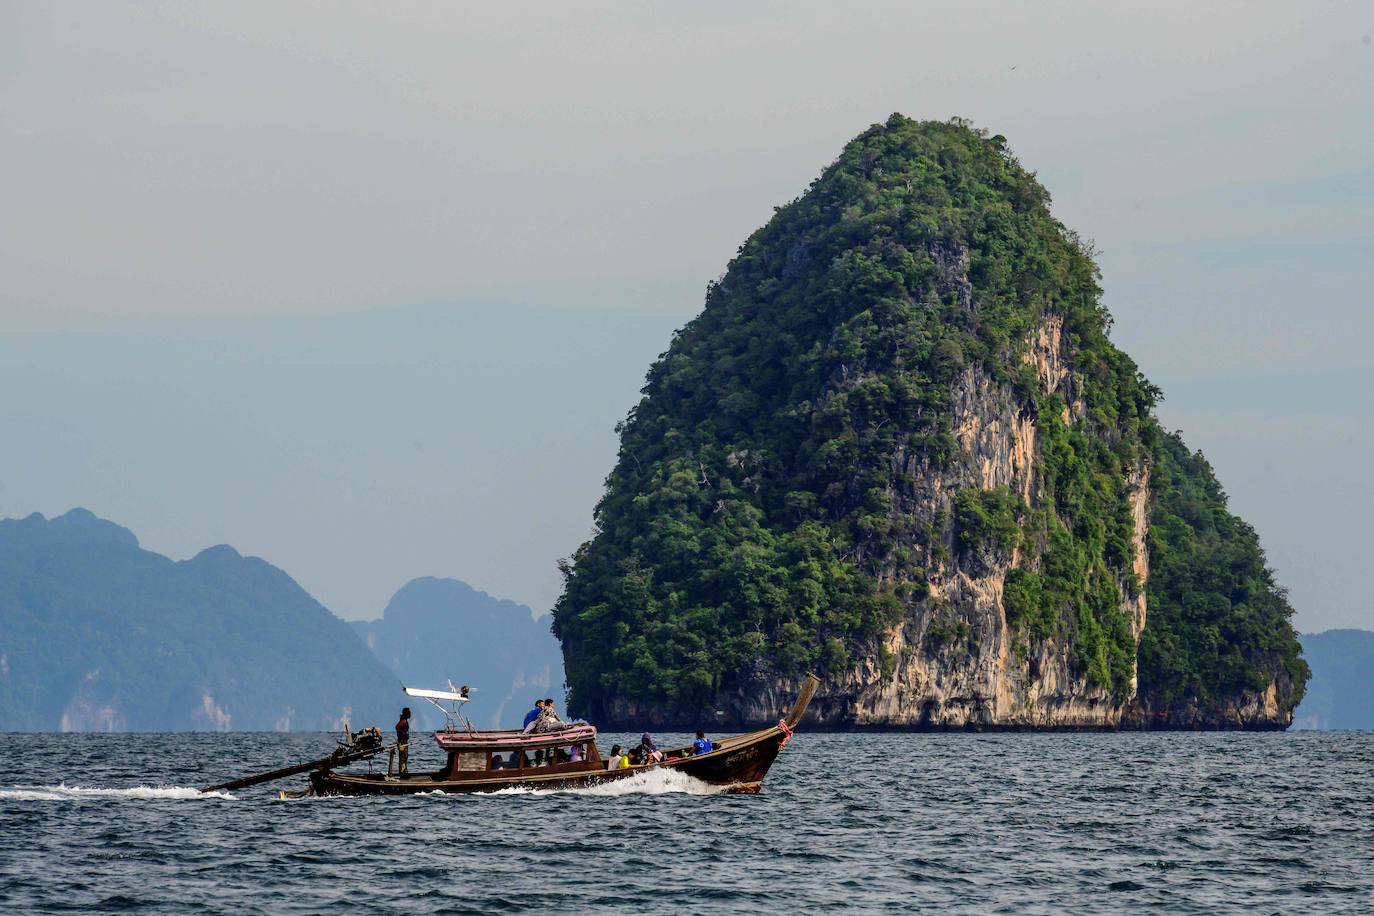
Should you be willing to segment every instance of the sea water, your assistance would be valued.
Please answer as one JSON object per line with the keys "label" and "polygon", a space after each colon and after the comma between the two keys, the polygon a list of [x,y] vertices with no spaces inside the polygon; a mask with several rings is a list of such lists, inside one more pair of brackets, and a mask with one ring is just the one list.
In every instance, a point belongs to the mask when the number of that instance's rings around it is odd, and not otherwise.
{"label": "sea water", "polygon": [[[1150,911],[1374,912],[1374,734],[801,734],[784,750],[757,796],[728,795],[679,774],[652,774],[584,791],[510,791],[482,796],[277,800],[278,788],[302,788],[305,778],[202,797],[193,787],[324,755],[334,746],[329,735],[0,735],[0,911],[185,912],[202,908],[233,912],[584,913],[795,911],[1121,912]],[[421,739],[412,755],[412,770],[437,767],[441,754]],[[602,736],[602,747],[633,743],[638,736]],[[660,745],[686,739],[663,734]]]}

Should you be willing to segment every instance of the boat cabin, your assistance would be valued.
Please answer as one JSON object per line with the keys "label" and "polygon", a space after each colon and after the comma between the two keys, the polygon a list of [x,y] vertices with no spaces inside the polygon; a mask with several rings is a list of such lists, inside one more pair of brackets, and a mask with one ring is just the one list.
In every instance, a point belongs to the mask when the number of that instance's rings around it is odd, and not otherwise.
{"label": "boat cabin", "polygon": [[494,772],[513,777],[530,774],[574,773],[605,769],[605,763],[595,742],[596,728],[588,724],[572,724],[556,731],[526,734],[522,731],[486,731],[442,730],[435,733],[436,742],[447,752],[447,763],[437,778],[448,780],[471,778],[488,778]]}

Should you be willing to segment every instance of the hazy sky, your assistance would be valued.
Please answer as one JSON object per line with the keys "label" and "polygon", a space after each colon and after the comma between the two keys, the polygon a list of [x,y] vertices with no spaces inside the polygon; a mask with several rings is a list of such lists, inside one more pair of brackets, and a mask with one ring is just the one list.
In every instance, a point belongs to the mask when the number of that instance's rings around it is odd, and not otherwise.
{"label": "hazy sky", "polygon": [[1318,3],[648,4],[625,5],[0,3],[0,515],[55,514],[79,504],[134,529],[146,546],[181,559],[219,541],[274,561],[344,617],[376,616],[397,587],[416,575],[454,576],[545,611],[559,592],[555,562],[582,542],[615,451],[614,425],[635,401],[644,372],[746,236],[803,189],[850,137],[896,110],[920,119],[962,116],[1003,135],[1054,194],[1056,214],[1099,246],[1116,339],[1167,394],[1161,416],[1211,457],[1239,512],[1256,526],[1307,630],[1374,624],[1365,571],[1374,556],[1374,309],[1374,6]]}

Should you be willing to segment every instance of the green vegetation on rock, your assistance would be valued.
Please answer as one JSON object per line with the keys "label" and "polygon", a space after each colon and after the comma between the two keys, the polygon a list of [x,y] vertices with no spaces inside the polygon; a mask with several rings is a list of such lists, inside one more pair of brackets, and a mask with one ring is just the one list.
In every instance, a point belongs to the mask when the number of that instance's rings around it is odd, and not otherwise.
{"label": "green vegetation on rock", "polygon": [[1289,621],[1293,613],[1284,590],[1275,583],[1254,530],[1227,510],[1226,496],[1203,455],[1190,451],[1176,434],[1164,436],[1156,455],[1157,494],[1152,513],[1149,541],[1151,568],[1147,625],[1139,646],[1139,674],[1142,692],[1159,711],[1194,699],[1204,705],[1246,690],[1257,694],[1275,679],[1290,708],[1301,700],[1310,672]]}
{"label": "green vegetation on rock", "polygon": [[[642,398],[620,427],[620,453],[596,512],[596,534],[564,564],[565,590],[555,609],[554,627],[563,644],[572,709],[596,717],[627,708],[680,711],[684,719],[715,708],[721,697],[809,668],[835,677],[873,659],[886,679],[897,667],[883,640],[895,627],[926,631],[926,651],[955,652],[986,636],[931,591],[935,579],[1005,571],[1005,614],[1022,647],[1054,646],[1088,686],[1129,697],[1137,650],[1129,603],[1144,585],[1136,577],[1132,487],[1168,447],[1150,411],[1159,394],[1112,343],[1091,248],[1051,216],[1048,195],[1004,144],[960,122],[916,122],[896,115],[858,136],[807,190],[746,241],[720,280],[708,287],[704,311],[680,330],[648,373]],[[1036,470],[1029,494],[987,484],[953,423],[962,399],[1006,406],[999,422],[1029,416],[1036,432]],[[1296,644],[1281,606],[1225,637],[1252,641],[1239,649],[1242,683],[1254,683]],[[1049,378],[1034,360],[1035,337],[1052,323],[1071,366]],[[1164,562],[1148,588],[1170,590],[1180,565]],[[1163,612],[1160,638],[1192,625]],[[1184,684],[1233,683],[1230,668]],[[1266,571],[1254,584],[1277,594]],[[1156,487],[1179,478],[1156,473]]]}

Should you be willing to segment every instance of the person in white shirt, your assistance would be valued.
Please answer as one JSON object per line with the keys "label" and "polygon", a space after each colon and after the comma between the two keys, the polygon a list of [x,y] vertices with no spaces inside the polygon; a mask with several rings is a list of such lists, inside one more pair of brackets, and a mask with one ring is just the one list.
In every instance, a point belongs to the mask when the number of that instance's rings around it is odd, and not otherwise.
{"label": "person in white shirt", "polygon": [[620,744],[615,744],[611,750],[611,756],[607,763],[607,769],[612,770],[619,769],[623,757]]}

